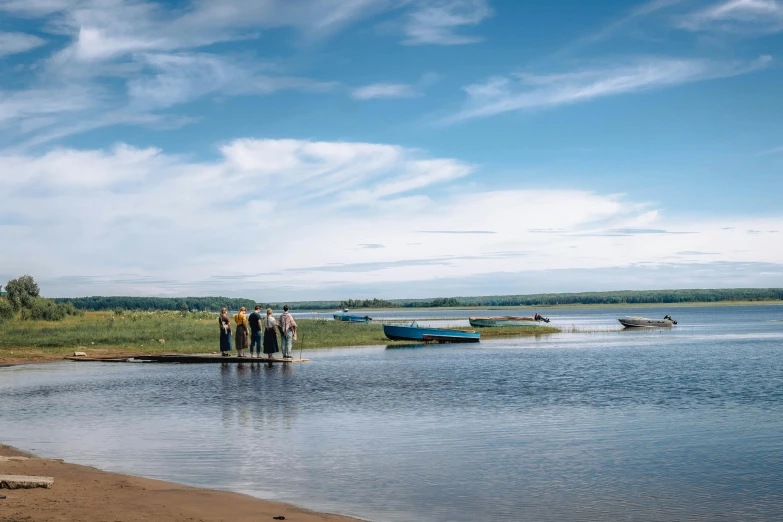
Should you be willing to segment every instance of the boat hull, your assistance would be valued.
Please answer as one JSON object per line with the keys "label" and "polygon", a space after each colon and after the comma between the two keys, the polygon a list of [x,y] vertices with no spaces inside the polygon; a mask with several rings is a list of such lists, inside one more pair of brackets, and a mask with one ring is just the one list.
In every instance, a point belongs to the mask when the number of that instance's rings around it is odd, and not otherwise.
{"label": "boat hull", "polygon": [[636,317],[628,317],[617,320],[626,328],[671,328],[675,323],[674,321],[666,319],[661,320]]}
{"label": "boat hull", "polygon": [[540,326],[540,323],[533,318],[523,317],[470,317],[469,322],[472,327],[492,327],[515,326]]}
{"label": "boat hull", "polygon": [[480,334],[476,332],[466,332],[457,330],[453,330],[434,328],[423,328],[411,326],[383,325],[385,337],[394,340],[429,342],[471,343],[480,341]]}

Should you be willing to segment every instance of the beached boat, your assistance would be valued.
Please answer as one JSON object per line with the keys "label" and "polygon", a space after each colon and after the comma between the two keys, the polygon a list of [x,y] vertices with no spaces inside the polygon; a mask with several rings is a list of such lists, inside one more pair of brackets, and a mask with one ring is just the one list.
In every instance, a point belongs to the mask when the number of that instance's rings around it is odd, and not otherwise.
{"label": "beached boat", "polygon": [[333,318],[337,321],[352,322],[362,322],[366,323],[372,320],[372,318],[368,316],[360,316],[345,314],[333,314]]}
{"label": "beached boat", "polygon": [[409,326],[387,325],[383,325],[385,335],[392,340],[400,340],[426,342],[470,343],[471,342],[480,342],[480,334],[473,331],[451,330],[449,329],[418,327],[415,323]]}
{"label": "beached boat", "polygon": [[472,327],[490,327],[513,326],[540,326],[541,321],[548,323],[549,319],[544,317],[537,313],[534,317],[517,317],[513,316],[491,317],[469,317],[469,322]]}
{"label": "beached boat", "polygon": [[617,320],[626,328],[667,328],[677,324],[677,321],[673,320],[668,314],[662,320],[652,319],[635,316],[628,316]]}

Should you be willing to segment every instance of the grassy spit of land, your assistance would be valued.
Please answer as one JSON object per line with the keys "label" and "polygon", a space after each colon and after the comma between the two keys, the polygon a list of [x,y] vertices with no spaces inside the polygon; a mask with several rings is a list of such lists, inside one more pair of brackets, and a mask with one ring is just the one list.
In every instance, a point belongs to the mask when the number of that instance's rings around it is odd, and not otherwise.
{"label": "grassy spit of land", "polygon": [[[208,313],[152,312],[124,312],[120,314],[104,311],[69,317],[57,322],[13,320],[0,324],[0,364],[25,360],[42,360],[60,358],[76,351],[85,351],[91,356],[123,356],[137,354],[182,353],[201,353],[218,351],[218,332],[217,315]],[[298,339],[294,345],[294,349],[308,349],[328,347],[395,344],[384,336],[382,324],[349,323],[314,319],[298,318]],[[502,327],[481,330],[482,338],[506,337],[560,332],[556,327]]]}

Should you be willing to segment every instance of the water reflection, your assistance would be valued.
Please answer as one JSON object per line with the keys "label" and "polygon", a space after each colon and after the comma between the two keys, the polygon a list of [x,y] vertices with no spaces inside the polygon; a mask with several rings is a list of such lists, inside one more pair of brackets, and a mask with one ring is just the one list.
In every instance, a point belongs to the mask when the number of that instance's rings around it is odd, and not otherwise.
{"label": "water reflection", "polygon": [[296,402],[276,388],[279,383],[268,382],[283,379],[290,379],[295,371],[290,364],[278,364],[260,361],[253,364],[222,363],[220,367],[221,397],[221,418],[225,429],[241,428],[241,438],[254,439],[254,432],[266,429],[290,431],[294,429],[298,406]]}

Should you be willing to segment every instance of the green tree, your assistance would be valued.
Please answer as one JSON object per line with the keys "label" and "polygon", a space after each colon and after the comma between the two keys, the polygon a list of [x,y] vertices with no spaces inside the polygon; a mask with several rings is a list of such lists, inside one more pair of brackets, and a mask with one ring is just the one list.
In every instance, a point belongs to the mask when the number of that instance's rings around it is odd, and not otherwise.
{"label": "green tree", "polygon": [[25,275],[15,279],[10,280],[6,285],[6,290],[8,293],[8,299],[13,307],[14,311],[18,311],[31,305],[32,301],[40,295],[40,289],[31,275]]}

